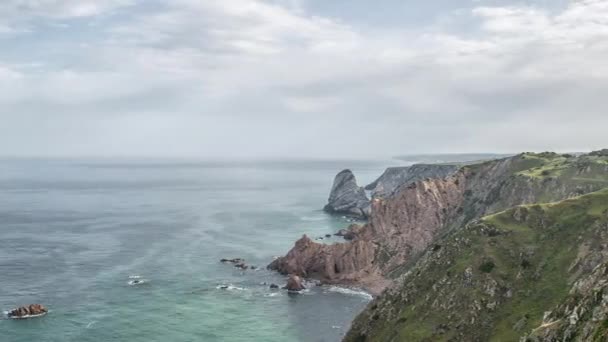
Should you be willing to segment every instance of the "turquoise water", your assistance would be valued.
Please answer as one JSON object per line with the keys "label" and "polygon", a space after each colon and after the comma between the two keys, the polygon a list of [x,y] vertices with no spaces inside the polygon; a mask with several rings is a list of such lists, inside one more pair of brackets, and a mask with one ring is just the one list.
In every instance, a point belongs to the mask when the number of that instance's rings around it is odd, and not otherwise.
{"label": "turquoise water", "polygon": [[[370,182],[393,162],[333,162],[325,161],[224,163],[89,160],[1,160],[0,165],[0,311],[31,303],[42,303],[52,310],[46,317],[30,320],[0,320],[0,341],[12,341],[338,341],[348,328],[349,321],[368,303],[369,297],[357,292],[347,293],[336,287],[318,287],[298,296],[271,290],[264,283],[284,284],[284,277],[264,269],[274,256],[284,254],[303,233],[318,236],[334,232],[349,224],[344,219],[327,216],[320,209],[325,203],[334,175],[344,167],[352,168],[363,183]],[[244,257],[250,265],[262,266],[260,270],[241,271],[217,261],[222,258]],[[150,280],[147,284],[136,286],[127,285],[132,274]],[[218,289],[218,285],[233,285],[229,290]]]}

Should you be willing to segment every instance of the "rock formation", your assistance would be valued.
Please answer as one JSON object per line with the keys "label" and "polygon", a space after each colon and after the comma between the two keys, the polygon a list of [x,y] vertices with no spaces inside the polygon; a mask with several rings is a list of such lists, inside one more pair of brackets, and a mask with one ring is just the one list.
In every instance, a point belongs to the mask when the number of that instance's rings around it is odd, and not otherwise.
{"label": "rock formation", "polygon": [[367,218],[370,212],[370,203],[363,188],[358,186],[355,176],[350,170],[344,170],[336,175],[330,194],[327,205],[324,208],[325,211],[332,214],[340,214],[363,219]]}
{"label": "rock formation", "polygon": [[307,287],[304,286],[302,278],[296,275],[290,275],[288,279],[287,284],[285,287],[288,291],[294,292],[298,292],[303,290]]}
{"label": "rock formation", "polygon": [[336,283],[360,285],[375,293],[379,293],[397,277],[406,272],[419,255],[429,247],[439,237],[464,226],[468,223],[485,215],[493,213],[521,204],[555,201],[602,189],[608,179],[608,168],[603,160],[595,160],[591,157],[574,157],[555,154],[523,154],[512,157],[463,167],[450,177],[421,180],[403,187],[387,199],[373,199],[371,214],[367,224],[349,229],[354,235],[353,241],[329,245],[315,243],[305,236],[297,242],[295,246],[286,256],[277,259],[268,267],[282,273],[314,278],[330,284]]}
{"label": "rock formation", "polygon": [[453,175],[458,171],[460,167],[455,165],[416,164],[416,165],[405,167],[395,167],[387,168],[383,174],[376,180],[364,188],[372,192],[372,198],[386,198],[392,196],[400,187],[409,185],[409,184],[429,178],[433,179],[438,178],[444,178]]}
{"label": "rock formation", "polygon": [[24,318],[28,316],[33,316],[40,315],[44,314],[48,312],[47,308],[40,304],[30,304],[32,305],[20,307],[9,312],[8,315],[11,318]]}

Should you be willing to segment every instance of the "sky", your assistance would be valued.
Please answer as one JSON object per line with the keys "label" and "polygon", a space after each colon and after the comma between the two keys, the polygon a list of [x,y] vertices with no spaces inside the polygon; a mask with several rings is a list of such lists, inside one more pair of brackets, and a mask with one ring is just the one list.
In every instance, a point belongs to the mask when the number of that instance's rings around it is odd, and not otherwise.
{"label": "sky", "polygon": [[267,158],[369,158],[421,153],[552,151],[585,151],[608,147],[608,0],[376,0],[1,0],[0,5],[0,155],[60,157],[85,156],[122,157]]}

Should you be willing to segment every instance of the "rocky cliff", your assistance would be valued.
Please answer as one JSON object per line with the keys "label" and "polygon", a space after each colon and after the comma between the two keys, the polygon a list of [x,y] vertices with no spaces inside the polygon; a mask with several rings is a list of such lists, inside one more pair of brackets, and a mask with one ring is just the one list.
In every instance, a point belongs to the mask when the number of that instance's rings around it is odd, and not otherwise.
{"label": "rocky cliff", "polygon": [[606,264],[608,260],[608,189],[556,203],[520,206],[475,221],[436,240],[402,276],[393,287],[374,300],[355,321],[345,341],[598,341],[605,341],[608,327],[605,290],[608,278]]}
{"label": "rocky cliff", "polygon": [[302,276],[318,278],[325,283],[341,283],[362,285],[374,293],[379,293],[395,279],[407,271],[423,251],[432,246],[435,240],[485,215],[507,209],[516,205],[559,200],[598,190],[608,185],[608,159],[600,156],[585,156],[577,157],[551,153],[535,154],[527,153],[508,158],[463,167],[450,177],[421,180],[405,186],[388,198],[373,200],[371,213],[367,224],[350,228],[354,241],[329,245],[315,243],[304,237],[286,256],[274,261],[269,267],[283,273],[294,273]]}
{"label": "rocky cliff", "polygon": [[364,219],[368,217],[370,213],[370,202],[363,188],[358,186],[356,179],[351,170],[344,170],[336,175],[330,194],[327,205],[324,208],[325,211],[332,214],[341,214]]}
{"label": "rocky cliff", "polygon": [[458,171],[459,167],[455,165],[418,164],[406,167],[393,167],[387,168],[383,174],[376,180],[364,188],[372,192],[372,198],[387,198],[394,194],[402,186],[406,186],[412,183],[429,178],[444,178],[454,174]]}
{"label": "rocky cliff", "polygon": [[544,341],[549,342],[572,341],[580,342],[587,341],[593,341],[602,342],[608,340],[608,263],[602,263],[590,275],[586,276],[575,282],[566,299],[550,311],[545,312],[542,322],[539,326],[532,330],[530,334],[521,340],[527,342],[539,342]]}

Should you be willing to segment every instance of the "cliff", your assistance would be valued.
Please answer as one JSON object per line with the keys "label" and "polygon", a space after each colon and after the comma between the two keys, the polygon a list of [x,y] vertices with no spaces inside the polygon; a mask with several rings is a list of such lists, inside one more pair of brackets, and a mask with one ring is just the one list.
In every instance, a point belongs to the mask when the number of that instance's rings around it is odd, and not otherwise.
{"label": "cliff", "polygon": [[406,167],[395,167],[387,168],[383,174],[376,180],[364,188],[372,192],[372,198],[384,198],[389,197],[399,190],[400,186],[406,186],[412,183],[429,178],[444,178],[453,175],[458,171],[459,167],[455,165],[418,164]]}
{"label": "cliff", "polygon": [[520,341],[577,341],[605,341],[608,312],[604,291],[608,280],[606,264],[608,260],[608,189],[556,203],[520,206],[475,221],[462,228],[436,240],[398,281],[396,285],[374,300],[355,321],[344,341]]}
{"label": "cliff", "polygon": [[511,157],[462,167],[453,175],[447,178],[424,179],[402,187],[388,199],[373,199],[371,213],[367,224],[350,228],[354,237],[353,241],[331,245],[321,244],[303,239],[285,256],[274,261],[269,267],[282,273],[294,273],[302,276],[316,278],[325,283],[339,283],[360,285],[377,294],[410,268],[420,254],[432,245],[435,240],[463,227],[468,223],[485,215],[501,211],[520,204],[547,203],[596,191],[608,185],[608,158],[590,155],[578,157],[548,153],[537,154],[527,153]]}

